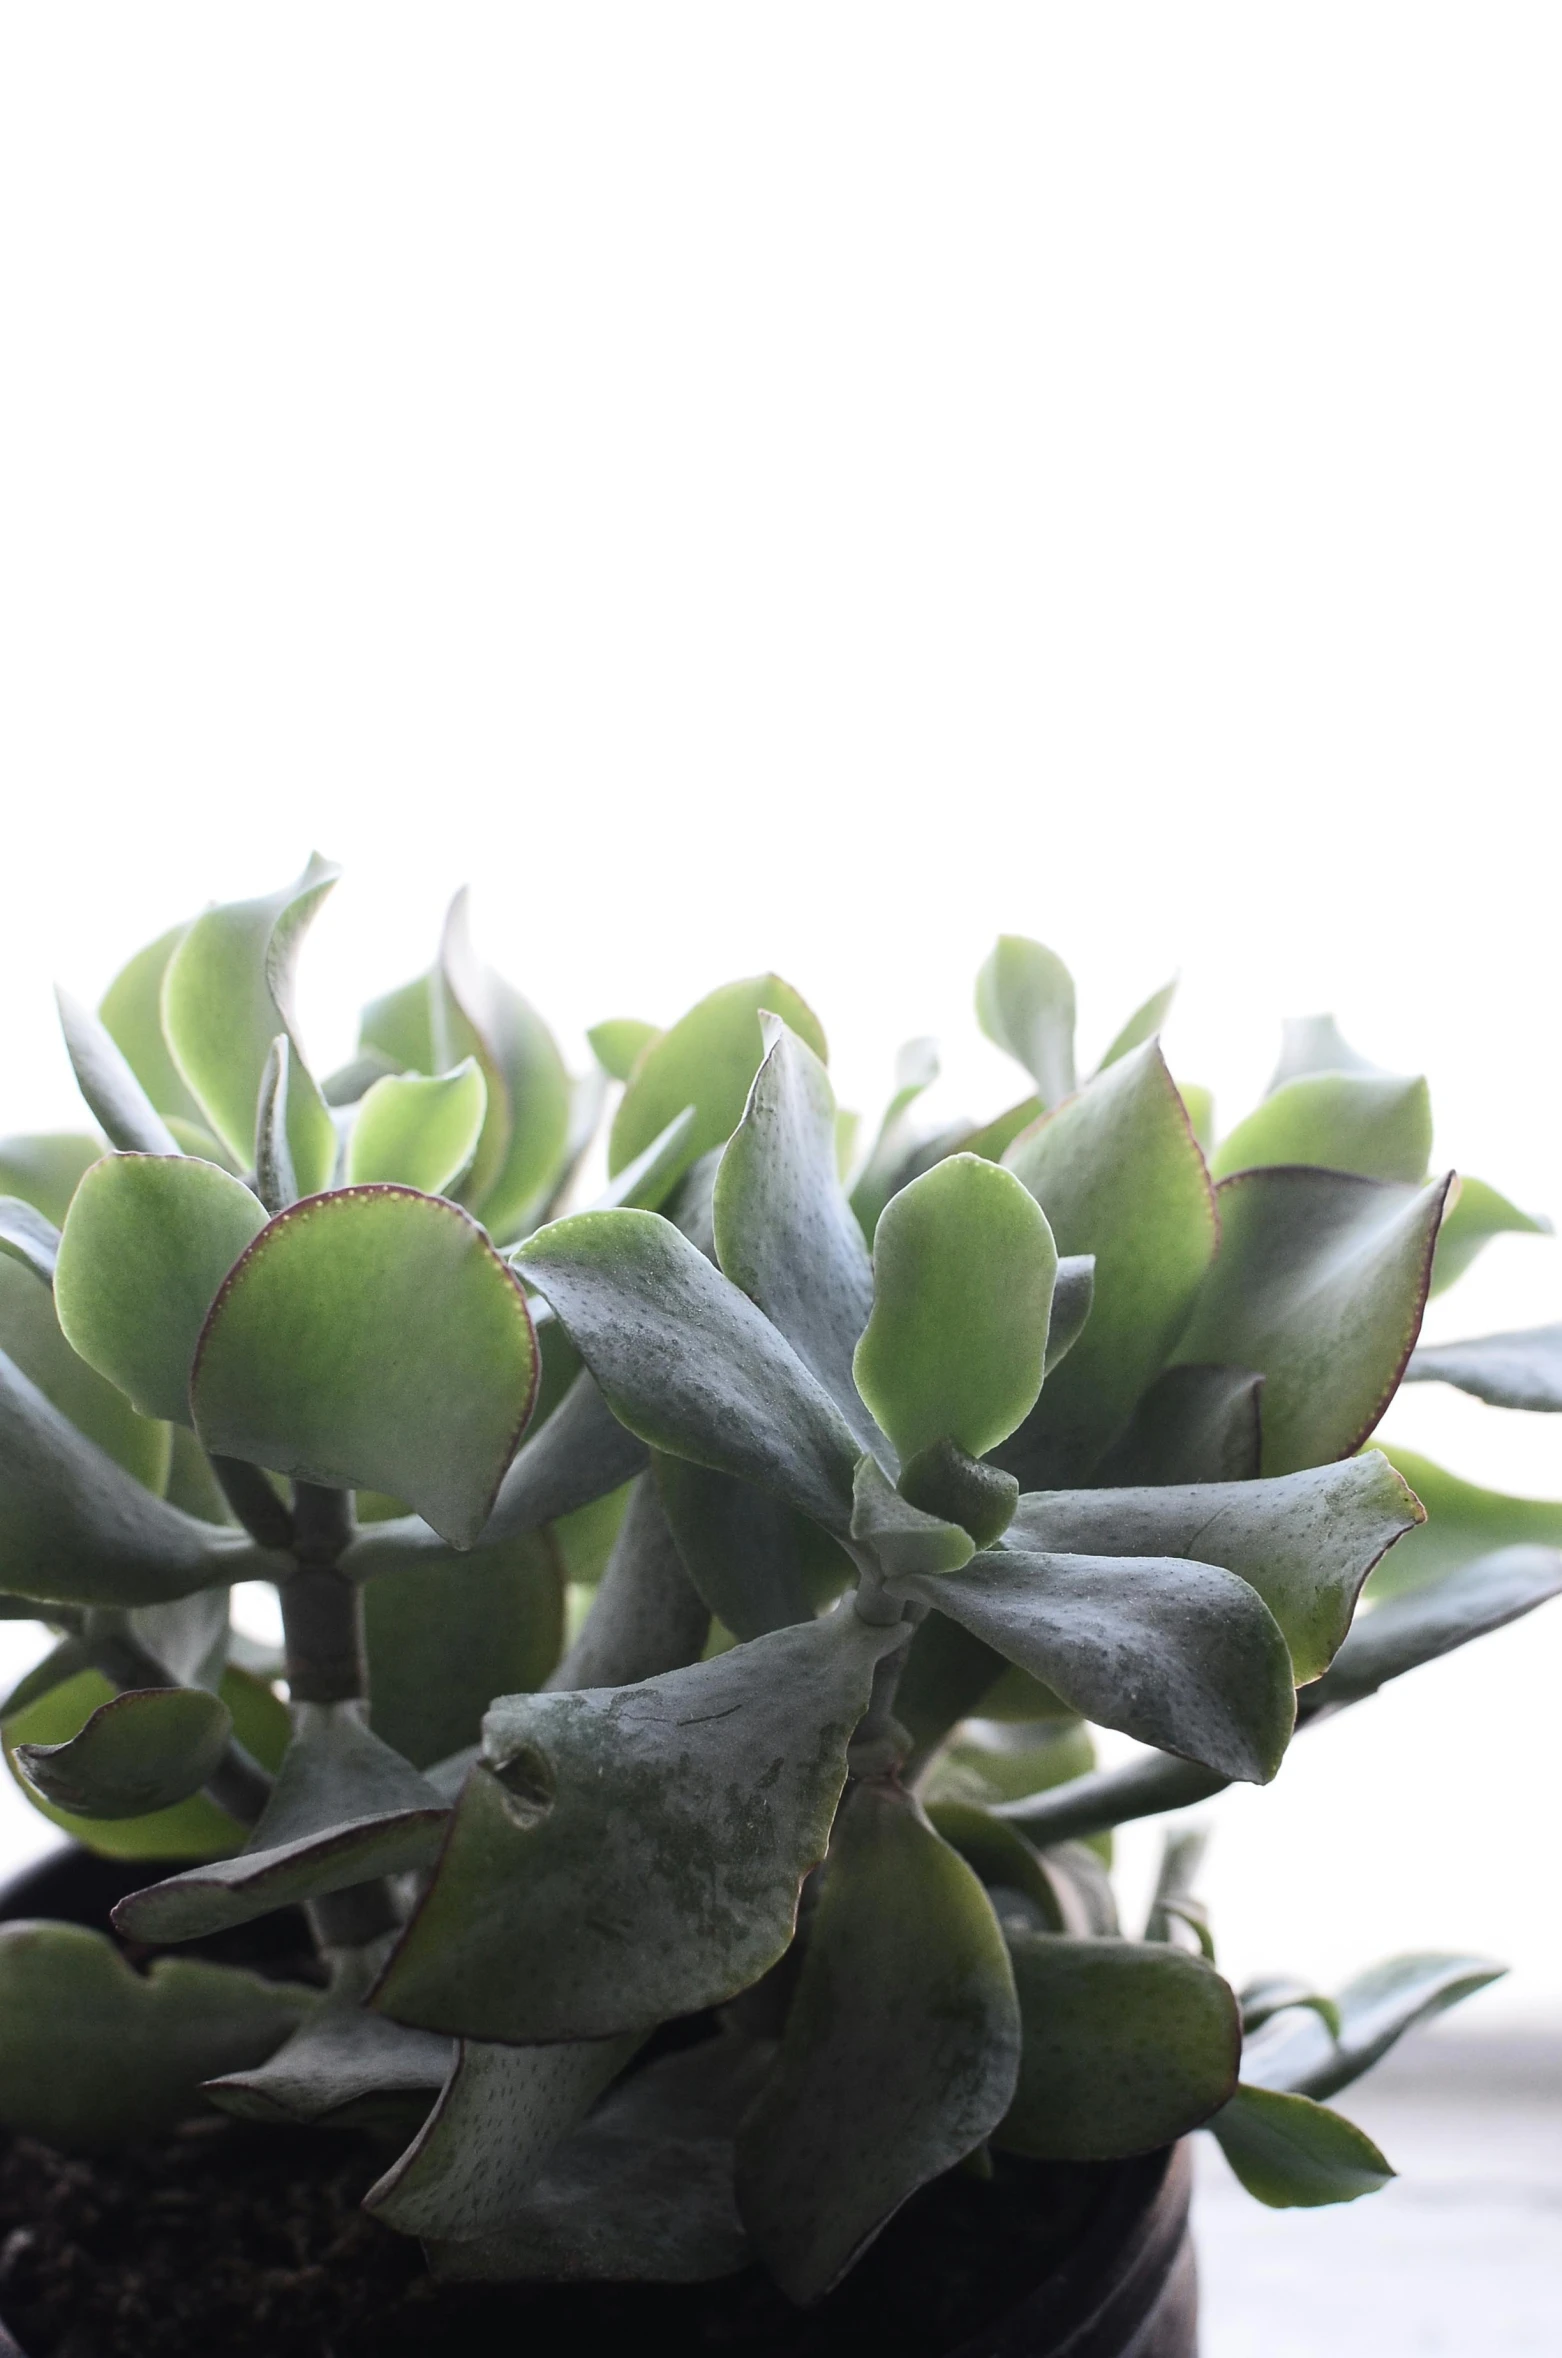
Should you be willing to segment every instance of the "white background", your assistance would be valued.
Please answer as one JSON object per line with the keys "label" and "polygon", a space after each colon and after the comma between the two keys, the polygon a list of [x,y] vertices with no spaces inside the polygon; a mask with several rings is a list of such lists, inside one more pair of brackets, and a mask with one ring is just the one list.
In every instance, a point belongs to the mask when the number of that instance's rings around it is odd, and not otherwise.
{"label": "white background", "polygon": [[[998,929],[1041,935],[1077,970],[1088,1050],[1174,968],[1185,978],[1167,1049],[1234,1116],[1264,1084],[1281,1014],[1327,1007],[1378,1062],[1433,1077],[1442,1155],[1561,1215],[1557,778],[1562,20],[1545,6],[702,6],[170,6],[10,8],[0,18],[0,634],[2,1129],[71,1118],[46,985],[95,992],[138,943],[201,904],[279,883],[316,843],[350,870],[308,953],[307,1006],[323,1063],[346,1047],[353,1005],[426,962],[447,893],[472,880],[479,938],[569,1039],[606,1013],[667,1019],[713,982],[775,964],[820,1007],[847,1102],[874,1107],[900,1037],[944,1036],[954,1104],[988,1112],[1015,1088],[970,1021],[970,978]],[[1228,1963],[1337,1973],[1396,1946],[1480,1946],[1517,1968],[1486,2014],[1562,2007],[1554,1862],[1562,1607],[1307,1737],[1272,1792],[1226,1797],[1209,1881]],[[1387,1427],[1492,1483],[1562,1494],[1562,1431],[1424,1389]],[[1508,1240],[1437,1316],[1443,1333],[1562,1316],[1560,1248]]]}

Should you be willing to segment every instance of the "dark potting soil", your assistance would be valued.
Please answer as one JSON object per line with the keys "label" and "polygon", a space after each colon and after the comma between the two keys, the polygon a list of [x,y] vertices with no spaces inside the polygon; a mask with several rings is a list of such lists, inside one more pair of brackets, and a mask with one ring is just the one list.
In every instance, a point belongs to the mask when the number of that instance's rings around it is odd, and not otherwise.
{"label": "dark potting soil", "polygon": [[866,2349],[893,2349],[899,2358],[939,2358],[1017,2303],[1063,2254],[1101,2194],[1105,2171],[998,2159],[990,2183],[956,2172],[913,2197],[841,2288],[815,2311],[795,2310],[757,2269],[704,2287],[437,2287],[425,2272],[418,2244],[384,2229],[357,2207],[386,2154],[362,2136],[265,2128],[213,2116],[191,2120],[171,2135],[103,2158],[67,2158],[22,2137],[0,2147],[0,2314],[29,2358],[355,2358],[452,2349],[465,2358],[513,2358],[518,2350],[583,2358],[658,2350],[747,2354],[749,2358],[857,2358]]}

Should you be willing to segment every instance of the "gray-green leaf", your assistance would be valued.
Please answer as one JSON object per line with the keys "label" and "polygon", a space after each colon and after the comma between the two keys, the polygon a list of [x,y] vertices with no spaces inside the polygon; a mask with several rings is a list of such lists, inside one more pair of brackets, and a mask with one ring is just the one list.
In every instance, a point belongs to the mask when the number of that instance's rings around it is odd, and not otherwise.
{"label": "gray-green leaf", "polygon": [[1373,2142],[1353,2124],[1306,2096],[1241,2085],[1236,2094],[1208,2123],[1234,2173],[1248,2192],[1271,2208],[1314,2207],[1351,2201],[1381,2188],[1396,2174]]}

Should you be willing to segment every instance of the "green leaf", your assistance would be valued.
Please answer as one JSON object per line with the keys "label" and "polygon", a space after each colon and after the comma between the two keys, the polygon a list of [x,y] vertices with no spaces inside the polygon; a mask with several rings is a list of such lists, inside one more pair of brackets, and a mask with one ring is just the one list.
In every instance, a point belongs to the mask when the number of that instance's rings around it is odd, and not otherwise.
{"label": "green leaf", "polygon": [[856,1470],[851,1538],[871,1551],[885,1580],[897,1580],[916,1574],[935,1576],[959,1570],[970,1561],[974,1550],[972,1539],[962,1526],[920,1509],[899,1495],[873,1459],[864,1455]]}
{"label": "green leaf", "polygon": [[270,2125],[301,2124],[384,2131],[415,2125],[449,2077],[454,2054],[451,2041],[390,2023],[355,2004],[325,2003],[317,2007],[266,2061],[207,2080],[202,2093],[224,2113]]}
{"label": "green leaf", "polygon": [[168,1427],[139,1415],[129,1401],[78,1355],[60,1330],[56,1298],[34,1273],[9,1256],[0,1261],[0,1347],[72,1425],[151,1492],[162,1492],[171,1462]]}
{"label": "green leaf", "polygon": [[1245,2037],[1259,2029],[1276,2014],[1290,2007],[1301,2006],[1315,2011],[1332,2036],[1337,2038],[1340,2030],[1339,2008],[1334,2000],[1314,1990],[1307,1981],[1284,1975],[1269,1975],[1244,1985],[1240,1994]]}
{"label": "green leaf", "polygon": [[267,1221],[264,1207],[245,1185],[213,1165],[191,1157],[107,1156],[84,1178],[74,1197],[61,1242],[54,1293],[62,1328],[73,1349],[147,1415],[189,1424],[191,1370],[204,1322],[224,1278]]}
{"label": "green leaf", "polygon": [[1419,1190],[1323,1170],[1268,1168],[1224,1180],[1218,1189],[1222,1228],[1221,1251],[1176,1350],[1178,1363],[1232,1363],[1263,1374],[1263,1472],[1272,1476],[1348,1456],[1370,1435],[1392,1396],[1417,1336],[1448,1179],[1442,1176]]}
{"label": "green leaf", "polygon": [[1438,1237],[1431,1288],[1435,1297],[1462,1276],[1491,1239],[1501,1233],[1553,1234],[1551,1220],[1526,1214],[1486,1183],[1461,1173],[1457,1191],[1450,1200]]}
{"label": "green leaf", "polygon": [[294,1705],[296,1728],[266,1809],[241,1853],[192,1868],[127,1896],[112,1912],[120,1933],[153,1943],[176,1942],[227,1929],[283,1907],[387,1874],[427,1865],[437,1850],[448,1808],[433,1787],[364,1725],[361,1704]]}
{"label": "green leaf", "polygon": [[763,1312],[834,1401],[864,1449],[882,1444],[853,1379],[853,1354],[873,1306],[874,1280],[864,1239],[840,1184],[835,1156],[835,1103],[826,1068],[809,1046],[774,1016],[760,1015],[765,1052],[741,1118],[721,1159],[713,1193],[714,1237],[719,1267]]}
{"label": "green leaf", "polygon": [[764,1052],[759,1019],[762,1010],[778,1015],[823,1061],[827,1059],[826,1039],[807,1004],[777,975],[767,974],[724,986],[710,995],[641,1052],[615,1116],[609,1143],[609,1170],[615,1173],[640,1153],[686,1105],[694,1105],[697,1117],[684,1149],[684,1168],[727,1140],[737,1125]]}
{"label": "green leaf", "polygon": [[568,1149],[572,1090],[558,1047],[541,1018],[519,992],[477,959],[469,943],[467,897],[463,890],[452,904],[446,924],[432,996],[433,1042],[440,1071],[473,1056],[481,1067],[488,1094],[480,1138],[460,1194],[498,1242],[517,1236],[540,1214]]}
{"label": "green leaf", "polygon": [[1088,1927],[1069,1921],[1068,1890],[1061,1878],[1054,1878],[1045,1860],[1016,1829],[983,1807],[956,1800],[939,1800],[928,1804],[928,1819],[941,1838],[965,1860],[989,1890],[1023,1896],[1040,1920],[1040,1927],[1056,1933],[1085,1931]]}
{"label": "green leaf", "polygon": [[262,1075],[258,1096],[254,1147],[255,1191],[268,1213],[274,1215],[299,1200],[302,1193],[292,1157],[287,1121],[294,1058],[285,1032],[273,1040]]}
{"label": "green leaf", "polygon": [[1311,2207],[1348,2202],[1378,2190],[1396,2174],[1371,2139],[1347,2120],[1307,2097],[1244,2085],[1209,2123],[1230,2166],[1246,2190],[1271,2208]]}
{"label": "green leaf", "polygon": [[1045,1374],[1050,1375],[1080,1337],[1093,1309],[1095,1286],[1095,1255],[1087,1254],[1059,1257],[1053,1291],[1046,1345]]}
{"label": "green leaf", "polygon": [[560,1690],[624,1686],[699,1660],[709,1634],[710,1612],[690,1580],[649,1472],[637,1478],[583,1630],[549,1683]]}
{"label": "green leaf", "polygon": [[683,1148],[695,1122],[695,1109],[689,1106],[666,1127],[643,1153],[624,1166],[588,1208],[594,1210],[625,1209],[658,1210],[677,1183],[683,1168]]}
{"label": "green leaf", "polygon": [[582,1369],[547,1422],[529,1434],[505,1475],[484,1536],[490,1543],[537,1528],[613,1494],[648,1462],[646,1444],[617,1420],[590,1373]]}
{"label": "green leaf", "polygon": [[623,1018],[605,1020],[589,1028],[586,1036],[593,1053],[602,1069],[611,1079],[627,1083],[642,1052],[663,1035],[657,1026],[637,1019]]}
{"label": "green leaf", "polygon": [[123,1149],[154,1154],[175,1154],[181,1151],[162,1117],[157,1113],[113,1039],[90,1012],[62,990],[55,992],[63,1036],[82,1096],[113,1146]]}
{"label": "green leaf", "polygon": [[74,1192],[84,1172],[99,1160],[105,1151],[101,1139],[74,1133],[49,1133],[13,1136],[0,1140],[0,1191],[19,1198],[33,1206],[57,1228],[62,1227]]}
{"label": "green leaf", "polygon": [[16,1366],[0,1351],[0,1559],[10,1593],[58,1603],[128,1605],[155,1603],[211,1586],[261,1575],[263,1558],[242,1533],[219,1530],[165,1504],[80,1432]]}
{"label": "green leaf", "polygon": [[1009,1546],[1093,1556],[1197,1557],[1241,1576],[1262,1597],[1286,1636],[1298,1685],[1316,1679],[1341,1648],[1366,1577],[1388,1548],[1419,1521],[1414,1496],[1380,1451],[1350,1460],[1269,1480],[1030,1494],[1022,1498],[1009,1533]]}
{"label": "green leaf", "polygon": [[1390,1444],[1383,1453],[1414,1491],[1426,1511],[1427,1521],[1398,1543],[1374,1575],[1369,1594],[1376,1600],[1399,1595],[1500,1548],[1525,1542],[1546,1546],[1562,1546],[1562,1502],[1509,1496],[1468,1483],[1415,1452]]}
{"label": "green leaf", "polygon": [[638,2038],[513,2047],[462,2040],[437,2103],[411,2145],[367,2193],[363,2206],[400,2233],[469,2240],[500,2227],[519,2207],[553,2149],[581,2120],[594,2100],[631,2057],[639,2043]]}
{"label": "green leaf", "polygon": [[870,1245],[883,1207],[895,1190],[911,1141],[909,1109],[938,1076],[939,1064],[936,1041],[922,1036],[905,1044],[896,1055],[895,1088],[874,1141],[851,1190],[851,1208]]}
{"label": "green leaf", "polygon": [[369,1003],[363,1011],[360,1023],[359,1052],[383,1059],[385,1068],[431,1074],[436,1070],[432,1012],[435,978],[427,973]]}
{"label": "green leaf", "polygon": [[1411,1356],[1404,1381],[1446,1382],[1493,1406],[1537,1412],[1562,1412],[1562,1324],[1490,1335],[1433,1346],[1420,1346]]}
{"label": "green leaf", "polygon": [[474,1220],[450,1202],[393,1186],[349,1189],[301,1203],[271,1222],[229,1273],[208,1315],[197,1353],[190,1393],[198,1432],[207,1449],[329,1486],[379,1488],[406,1499],[454,1547],[470,1546],[481,1532],[531,1409],[539,1368],[535,1340],[521,1287]]}
{"label": "green leaf", "polygon": [[0,2119],[13,2131],[69,2151],[95,2151],[158,2134],[202,2107],[199,2084],[212,2075],[262,2061],[316,2002],[315,1992],[223,1965],[180,1959],[156,1958],[145,1975],[133,1969],[104,1934],[72,1923],[12,1922],[0,1926]]}
{"label": "green leaf", "polygon": [[497,1545],[485,1545],[464,1556],[433,1548],[419,1564],[371,1579],[363,1595],[372,1730],[421,1769],[479,1741],[482,1717],[495,1694],[541,1687],[559,1659],[563,1634],[563,1593],[557,1552],[546,1535],[524,1534]]}
{"label": "green leaf", "polygon": [[[780,1499],[688,1460],[657,1452],[652,1461],[657,1490],[687,1575],[708,1609],[741,1642],[772,1630],[810,1621],[822,1600],[804,1557],[802,1519]],[[842,1576],[850,1576],[851,1566],[841,1558]]]}
{"label": "green leaf", "polygon": [[1252,1480],[1260,1473],[1263,1377],[1243,1367],[1190,1365],[1163,1369],[1140,1400],[1128,1424],[1096,1467],[1096,1481],[1104,1487]]}
{"label": "green leaf", "polygon": [[1023,2025],[1022,2057],[1014,2105],[993,2141],[1002,2147],[1041,2160],[1113,2159],[1162,2147],[1208,2119],[1235,2093],[1241,2041],[1240,2017],[1233,1993],[1208,1964],[1166,1944],[1032,1935],[1010,1938]]}
{"label": "green leaf", "polygon": [[1180,1083],[1178,1087],[1190,1128],[1201,1150],[1207,1158],[1213,1151],[1215,1142],[1215,1101],[1211,1090],[1198,1084]]}
{"label": "green leaf", "polygon": [[[946,1438],[917,1454],[902,1470],[897,1487],[899,1498],[926,1513],[960,1525],[978,1547],[992,1546],[1008,1528],[1020,1493],[1016,1478],[974,1458]],[[863,1474],[859,1467],[858,1482],[860,1495]],[[929,1563],[921,1569],[937,1569]]]}
{"label": "green leaf", "polygon": [[1129,1018],[1101,1058],[1098,1070],[1105,1070],[1132,1050],[1159,1035],[1175,997],[1178,984],[1175,978],[1149,997]]}
{"label": "green leaf", "polygon": [[1344,1041],[1331,1014],[1285,1020],[1282,1027],[1282,1050],[1280,1060],[1267,1088],[1270,1095],[1297,1078],[1323,1073],[1376,1075],[1381,1071]]}
{"label": "green leaf", "polygon": [[914,1800],[891,1786],[857,1785],[840,1816],[776,2068],[739,2132],[737,2186],[741,2214],[760,2255],[791,2300],[806,2304],[823,2296],[909,2195],[973,2151],[1003,2119],[1014,2096],[1020,2045],[1019,2009],[1002,1936],[979,1879],[934,1831]]}
{"label": "green leaf", "polygon": [[273,1042],[280,1032],[290,1040],[287,1134],[298,1185],[306,1196],[328,1185],[336,1157],[336,1133],[330,1114],[299,1050],[292,1008],[293,969],[304,932],[339,875],[338,869],[313,857],[297,882],[259,899],[210,909],[192,924],[168,961],[162,988],[163,1031],[177,1069],[225,1144],[245,1168],[253,1150],[259,1089]]}
{"label": "green leaf", "polygon": [[373,2002],[394,2018],[483,2038],[519,2041],[601,2038],[725,2001],[772,1965],[791,1940],[800,1881],[823,1854],[845,1774],[845,1748],[868,1701],[875,1661],[902,1633],[871,1628],[847,1609],[825,1621],[775,1632],[707,1661],[624,1688],[501,1699],[485,1720],[483,1752],[466,1785],[430,1889],[392,1958]]}
{"label": "green leaf", "polygon": [[1253,1588],[1228,1570],[1184,1559],[1025,1553],[1011,1546],[978,1554],[965,1569],[933,1579],[913,1578],[904,1585],[1050,1687],[1080,1715],[1244,1781],[1265,1782],[1274,1775],[1292,1731],[1295,1707],[1290,1656],[1275,1618]]}
{"label": "green leaf", "polygon": [[1243,2059],[1244,2084],[1325,2100],[1367,2072],[1408,2029],[1433,2017],[1502,1976],[1506,1969],[1480,1958],[1439,1953],[1413,1953],[1389,1960],[1356,1977],[1338,1993],[1340,2028],[1337,2039],[1314,2011],[1297,2007],[1275,2017],[1247,2041]]}
{"label": "green leaf", "polygon": [[168,1049],[162,1026],[161,998],[165,971],[188,927],[179,924],[133,956],[112,981],[99,1005],[98,1016],[158,1114],[199,1124],[202,1110],[184,1083]]}
{"label": "green leaf", "polygon": [[1418,1182],[1425,1176],[1432,1145],[1432,1115],[1426,1080],[1348,1073],[1326,1073],[1299,1077],[1280,1086],[1222,1142],[1210,1166],[1216,1178],[1258,1167],[1288,1165],[1324,1167],[1385,1181]]}
{"label": "green leaf", "polygon": [[1044,1105],[1050,1109],[1072,1094],[1075,1086],[1074,1030],[1075,996],[1072,978],[1060,959],[1041,944],[1020,936],[1001,936],[978,976],[975,1007],[983,1032],[1029,1071]]}
{"label": "green leaf", "polygon": [[621,1210],[576,1216],[540,1230],[514,1264],[554,1307],[617,1417],[652,1446],[738,1476],[789,1500],[837,1534],[847,1529],[858,1445],[836,1406],[769,1320],[666,1220],[655,1214]]}
{"label": "green leaf", "polygon": [[1012,1143],[1041,1116],[1044,1109],[1040,1098],[1032,1094],[993,1119],[961,1136],[952,1151],[975,1154],[995,1162],[1001,1161]]}
{"label": "green leaf", "polygon": [[1059,1788],[999,1805],[1000,1814],[1049,1852],[1060,1843],[1085,1841],[1126,1822],[1193,1806],[1224,1789],[1230,1780],[1197,1764],[1163,1753],[1152,1753],[1117,1768],[1084,1775]]}
{"label": "green leaf", "polygon": [[121,1693],[95,1710],[79,1733],[62,1744],[16,1744],[15,1757],[27,1781],[58,1809],[112,1820],[141,1816],[182,1801],[205,1785],[225,1753],[232,1730],[232,1717],[218,1697],[201,1689],[172,1687]]}
{"label": "green leaf", "polygon": [[449,1073],[432,1077],[412,1074],[380,1079],[365,1094],[348,1144],[347,1183],[399,1182],[429,1194],[444,1193],[469,1165],[483,1125],[487,1088],[477,1062],[469,1058]]}
{"label": "green leaf", "polygon": [[1057,1255],[1047,1221],[1026,1189],[1011,1173],[974,1155],[954,1155],[896,1194],[879,1221],[873,1246],[873,1309],[854,1356],[857,1387],[901,1455],[908,1459],[946,1437],[979,1459],[1015,1430],[1033,1406],[1040,1392]]}
{"label": "green leaf", "polygon": [[1389,1681],[1513,1621],[1562,1592],[1562,1553],[1555,1548],[1521,1544],[1505,1548],[1432,1578],[1408,1592],[1375,1604],[1358,1618],[1330,1669],[1305,1698],[1309,1717],[1365,1698]]}
{"label": "green leaf", "polygon": [[1131,1051],[1018,1141],[1005,1160],[1042,1206],[1062,1255],[1095,1254],[1094,1303],[1085,1329],[1046,1387],[1036,1410],[999,1459],[1029,1488],[1082,1479],[1122,1427],[1179,1335],[1216,1252],[1217,1224],[1212,1188],[1181,1103],[1155,1042]]}

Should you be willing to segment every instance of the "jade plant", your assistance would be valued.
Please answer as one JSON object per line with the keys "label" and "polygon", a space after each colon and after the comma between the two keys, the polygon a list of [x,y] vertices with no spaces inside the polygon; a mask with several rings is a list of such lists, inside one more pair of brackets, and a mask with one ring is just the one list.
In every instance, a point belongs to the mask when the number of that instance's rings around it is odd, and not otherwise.
{"label": "jade plant", "polygon": [[[983,1125],[916,1131],[932,1051],[914,1043],[872,1144],[855,1160],[812,1010],[774,974],[720,988],[667,1030],[625,1018],[595,1029],[596,1077],[575,1080],[538,1014],[473,954],[458,903],[431,971],[368,1007],[353,1062],[317,1081],[293,1019],[294,960],[335,872],[317,862],[287,891],[203,914],[134,957],[94,1013],[62,1001],[65,1040],[97,1132],[0,1142],[0,1571],[6,1613],[48,1624],[56,1643],[0,1711],[11,1770],[38,1805],[97,1853],[148,1866],[107,1932],[37,1920],[0,1926],[0,2121],[88,2152],[159,2131],[194,2109],[372,2132],[385,2164],[364,2200],[447,2278],[702,2280],[758,2260],[799,2303],[824,2295],[911,2193],[953,2167],[990,2176],[997,2155],[1095,2163],[1155,2149],[1206,2123],[1251,2191],[1273,2204],[1350,2200],[1390,2174],[1375,2146],[1325,2103],[1411,2023],[1492,1977],[1478,1958],[1402,1957],[1329,1996],[1281,1979],[1236,1993],[1218,1973],[1187,1834],[1173,1838],[1143,1937],[1124,1934],[1105,1863],[1114,1824],[1277,1773],[1295,1729],[1562,1589],[1562,1556],[1488,1514],[1364,1447],[1407,1366],[1429,1286],[1518,1215],[1490,1190],[1431,1176],[1426,1086],[1364,1071],[1328,1026],[1294,1031],[1275,1090],[1218,1148],[1160,1053],[1161,993],[1080,1079],[1067,971],[1036,943],[1001,941],[978,986],[980,1020],[1028,1075],[1016,1105]],[[300,1936],[291,1980],[231,1962],[238,1929],[288,1910]],[[233,1591],[274,1586],[281,1650],[234,1626]],[[1131,1768],[1095,1769],[1092,1725],[1138,1740]]]}

